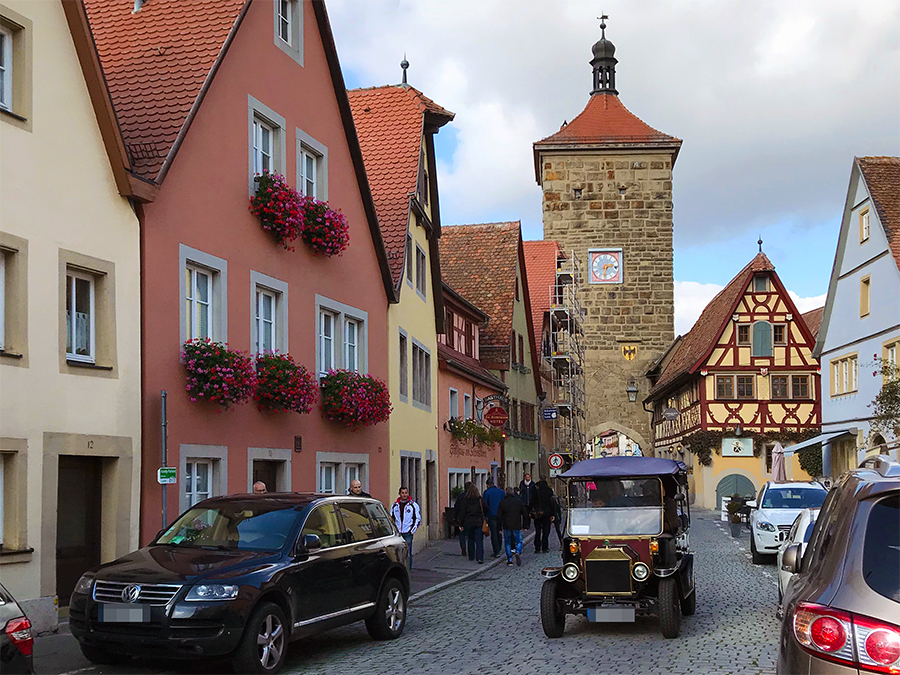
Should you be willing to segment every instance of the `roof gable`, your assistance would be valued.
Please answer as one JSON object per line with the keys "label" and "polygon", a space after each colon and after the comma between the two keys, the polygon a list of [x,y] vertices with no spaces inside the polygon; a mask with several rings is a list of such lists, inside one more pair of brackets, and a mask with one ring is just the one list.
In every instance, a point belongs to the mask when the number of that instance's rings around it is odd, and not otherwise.
{"label": "roof gable", "polygon": [[[663,369],[660,378],[650,392],[651,397],[665,388],[681,376],[691,373],[704,362],[720,337],[735,308],[747,289],[753,275],[758,272],[774,272],[774,267],[764,253],[760,252],[709,302],[691,329],[684,337],[682,342]],[[791,302],[788,296],[785,301]]]}
{"label": "roof gable", "polygon": [[523,242],[525,262],[529,282],[528,289],[530,299],[532,318],[536,344],[531,346],[538,354],[544,323],[544,314],[550,310],[550,290],[556,281],[557,262],[562,252],[557,242],[545,240]]}
{"label": "roof gable", "polygon": [[454,115],[441,107],[413,87],[399,85],[351,90],[347,92],[383,239],[387,248],[393,284],[398,285],[403,272],[405,247],[411,201],[416,193],[423,149],[423,135],[452,120]]}

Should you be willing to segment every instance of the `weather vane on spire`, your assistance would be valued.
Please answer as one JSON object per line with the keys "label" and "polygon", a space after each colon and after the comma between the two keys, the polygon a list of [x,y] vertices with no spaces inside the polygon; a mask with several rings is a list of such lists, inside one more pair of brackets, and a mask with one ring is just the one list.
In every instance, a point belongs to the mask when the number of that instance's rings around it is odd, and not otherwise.
{"label": "weather vane on spire", "polygon": [[758,241],[757,241],[759,248],[759,252],[762,253],[762,249],[763,241],[760,234]]}
{"label": "weather vane on spire", "polygon": [[605,40],[605,34],[606,22],[609,17],[603,12],[600,17],[596,17],[601,21],[600,28],[601,26],[601,38]]}
{"label": "weather vane on spire", "polygon": [[406,58],[406,53],[404,53],[404,57],[400,64],[402,71],[402,84],[407,86],[407,70],[409,67],[409,63]]}

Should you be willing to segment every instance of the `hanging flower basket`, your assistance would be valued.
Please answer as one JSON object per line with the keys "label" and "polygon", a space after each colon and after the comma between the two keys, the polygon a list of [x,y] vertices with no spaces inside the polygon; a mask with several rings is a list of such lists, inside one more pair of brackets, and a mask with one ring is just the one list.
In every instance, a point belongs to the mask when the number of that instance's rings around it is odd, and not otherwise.
{"label": "hanging flower basket", "polygon": [[256,380],[251,360],[244,352],[230,349],[225,345],[206,338],[189,340],[184,343],[181,359],[186,371],[186,389],[192,401],[204,399],[217,403],[226,408],[245,402],[253,392]]}
{"label": "hanging flower basket", "polygon": [[315,402],[317,395],[317,384],[314,377],[301,365],[297,365],[289,354],[265,354],[257,356],[257,384],[254,397],[260,408],[276,411],[308,413]]}
{"label": "hanging flower basket", "polygon": [[302,225],[300,231],[300,238],[306,245],[310,247],[315,255],[338,256],[349,246],[349,226],[346,218],[341,212],[331,209],[326,202],[319,201],[310,197],[302,197],[303,205]]}
{"label": "hanging flower basket", "polygon": [[295,250],[292,242],[300,235],[305,209],[305,198],[288,185],[284,177],[278,174],[264,172],[254,178],[257,187],[255,195],[250,198],[250,210],[260,221],[264,229],[270,231],[282,247],[291,251]]}
{"label": "hanging flower basket", "polygon": [[444,427],[451,433],[452,438],[456,441],[465,441],[471,439],[477,446],[491,445],[501,442],[504,437],[501,429],[494,427],[489,428],[472,419],[451,418]]}
{"label": "hanging flower basket", "polygon": [[322,411],[326,418],[352,428],[377,424],[388,420],[391,412],[391,405],[387,385],[382,380],[352,371],[342,370],[332,370],[322,379]]}

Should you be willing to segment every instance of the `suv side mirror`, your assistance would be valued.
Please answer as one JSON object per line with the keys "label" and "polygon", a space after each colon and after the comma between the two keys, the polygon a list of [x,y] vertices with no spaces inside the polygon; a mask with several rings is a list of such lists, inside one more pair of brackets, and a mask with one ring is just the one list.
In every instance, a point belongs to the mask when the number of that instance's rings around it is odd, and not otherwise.
{"label": "suv side mirror", "polygon": [[800,545],[798,544],[792,544],[786,548],[782,556],[782,570],[794,574],[798,573],[800,569],[801,558],[799,557]]}
{"label": "suv side mirror", "polygon": [[755,500],[750,500],[745,503],[745,506],[749,507],[753,509],[757,508],[757,501]]}

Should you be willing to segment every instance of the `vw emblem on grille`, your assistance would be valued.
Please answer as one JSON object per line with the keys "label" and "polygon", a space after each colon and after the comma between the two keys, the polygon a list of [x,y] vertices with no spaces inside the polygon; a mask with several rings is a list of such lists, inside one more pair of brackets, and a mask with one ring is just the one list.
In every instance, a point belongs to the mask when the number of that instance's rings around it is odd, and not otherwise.
{"label": "vw emblem on grille", "polygon": [[122,589],[121,596],[123,602],[130,603],[134,603],[138,601],[141,591],[141,587],[137,584],[131,584]]}

